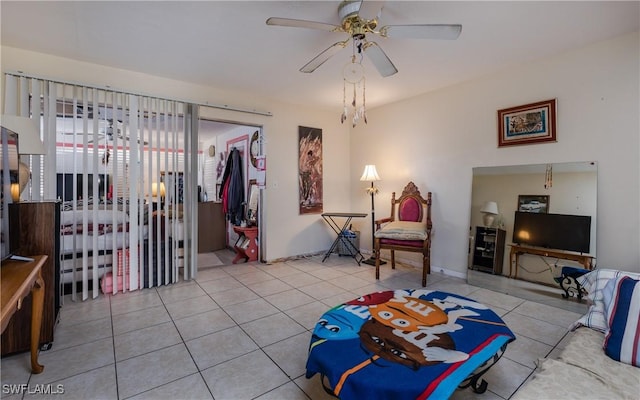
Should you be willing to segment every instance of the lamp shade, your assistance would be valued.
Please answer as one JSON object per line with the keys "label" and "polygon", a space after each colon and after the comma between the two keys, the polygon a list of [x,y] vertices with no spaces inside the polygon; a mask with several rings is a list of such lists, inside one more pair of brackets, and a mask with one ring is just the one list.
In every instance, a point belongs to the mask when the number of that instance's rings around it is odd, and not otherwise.
{"label": "lamp shade", "polygon": [[20,185],[17,183],[12,183],[10,188],[12,200],[15,202],[21,201],[20,200],[20,192],[21,194]]}
{"label": "lamp shade", "polygon": [[0,126],[18,135],[19,146],[18,147],[19,154],[46,154],[45,149],[40,137],[40,131],[36,122],[36,121],[30,118],[11,115],[2,115],[1,117]]}
{"label": "lamp shade", "polygon": [[378,174],[377,173],[375,165],[366,165],[363,173],[360,179],[360,181],[371,181],[369,182],[377,181],[381,180]]}
{"label": "lamp shade", "polygon": [[20,193],[22,193],[26,187],[31,177],[31,172],[30,174],[29,166],[22,162],[19,163],[18,174],[18,181]]}
{"label": "lamp shade", "polygon": [[487,201],[483,206],[480,211],[480,212],[490,214],[497,215],[498,213],[498,207],[496,202],[492,201]]}
{"label": "lamp shade", "polygon": [[159,194],[160,197],[165,197],[165,187],[164,182],[156,183],[158,182],[153,182],[152,185],[152,196],[156,198]]}

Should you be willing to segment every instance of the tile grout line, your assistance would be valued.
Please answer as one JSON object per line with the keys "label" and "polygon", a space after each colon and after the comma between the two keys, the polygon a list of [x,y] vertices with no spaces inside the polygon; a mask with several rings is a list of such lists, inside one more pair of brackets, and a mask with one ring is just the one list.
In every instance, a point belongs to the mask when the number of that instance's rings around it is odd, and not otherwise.
{"label": "tile grout line", "polygon": [[[291,287],[291,289],[287,289],[263,296],[238,279],[238,276],[245,275],[243,274],[233,275],[225,271],[229,277],[231,277],[240,284],[242,288],[246,289],[271,306],[279,312],[251,320],[243,322],[244,325],[252,322],[278,314],[282,314],[290,319],[305,330],[303,331],[264,346],[260,346],[256,340],[250,336],[248,332],[227,312],[225,308],[215,301],[211,294],[206,291],[196,279],[194,282],[217,307],[235,324],[234,326],[239,328],[258,348],[242,355],[237,356],[231,359],[223,361],[202,370],[198,367],[183,335],[178,328],[176,322],[183,318],[175,318],[169,311],[168,305],[170,304],[158,291],[155,287],[156,293],[163,307],[174,327],[178,333],[181,343],[187,350],[191,359],[199,373],[202,380],[213,397],[213,393],[207,382],[202,374],[203,371],[221,364],[232,360],[250,353],[259,349],[278,369],[288,377],[288,380],[284,383],[261,394],[260,396],[273,391],[291,382],[304,393],[305,396],[309,396],[302,387],[298,386],[295,380],[300,378],[304,373],[299,376],[292,377],[287,374],[265,350],[265,348],[289,339],[298,335],[311,333],[313,328],[309,329],[300,322],[287,314],[287,311],[291,311],[293,309],[315,303],[323,305],[327,305],[327,300],[335,296],[340,296],[341,294],[333,295],[323,299],[319,299],[305,292],[296,286],[290,285],[279,277],[272,274],[268,271],[263,271],[275,279],[284,284]],[[310,297],[313,300],[306,303],[286,310],[282,309],[267,299],[266,297],[286,292],[288,290],[296,290],[305,295]],[[114,318],[112,298],[109,298],[109,313],[111,329],[111,340],[113,348],[113,364],[109,364],[94,368],[62,379],[58,379],[58,381],[68,379],[72,377],[102,368],[108,365],[113,365],[116,379],[116,393],[119,399],[120,390],[118,383],[118,368],[117,370],[118,361],[116,358],[116,348],[115,339],[116,339]],[[376,284],[380,287],[380,290],[392,290],[396,286],[396,282],[401,282],[410,276],[411,272],[407,272],[406,274],[398,275],[394,275],[392,281],[386,283],[384,279],[380,281],[368,282],[364,287]],[[330,280],[335,278],[326,279],[324,278],[319,278],[308,271],[315,271],[314,268],[299,269],[298,267],[284,263],[286,265],[299,271],[299,272],[321,280],[317,283],[323,282],[331,284],[339,289],[342,294],[346,293],[352,294],[361,288],[355,288],[349,289],[338,286],[331,283]],[[528,301],[533,303],[542,304],[556,309],[560,308],[558,307],[533,300],[527,300],[520,303],[512,309],[507,310],[503,317],[513,313],[514,314],[523,315],[531,318],[535,320],[540,320],[528,315],[521,314],[515,309]],[[341,272],[345,264],[331,265],[322,265],[310,258],[309,262],[318,265],[312,265],[312,267],[318,266],[332,268],[339,267],[335,270]],[[546,359],[559,346],[561,341],[569,334],[568,330],[551,348],[551,349],[545,356]],[[536,369],[534,368],[509,396],[509,398],[529,379]],[[196,374],[194,373],[180,378],[169,381],[150,389],[146,390],[145,392],[150,391],[184,378]],[[432,289],[437,290],[437,284],[443,282],[447,278],[429,282],[427,288],[431,287]],[[345,273],[344,277],[354,276],[362,271],[358,270],[350,274]],[[152,307],[146,307],[142,309],[120,314],[117,315],[125,315],[130,313],[147,309]],[[93,321],[82,321],[82,322],[71,325],[69,327],[87,323]],[[509,359],[509,360],[530,369],[530,366],[524,365],[517,361]],[[63,350],[90,343],[92,342],[87,342],[75,346],[71,346]],[[549,346],[549,345],[534,338],[528,338],[530,339]],[[205,311],[190,315],[192,316],[198,315],[209,311]],[[550,323],[552,325],[565,329],[565,327]],[[33,375],[30,373],[28,382],[30,382]],[[177,300],[179,301],[191,299],[191,297],[184,299]],[[235,304],[241,304],[250,300],[248,300]],[[122,333],[132,332],[139,329],[137,329]],[[162,347],[167,348],[173,346],[173,345]],[[98,340],[103,340],[107,338],[95,339]],[[148,327],[156,326],[158,324],[155,324]],[[503,398],[495,393],[494,394],[499,397]],[[500,293],[498,291],[492,290],[497,293]],[[197,339],[196,337],[189,340]],[[151,352],[148,352],[143,354],[148,354]],[[225,266],[230,268],[230,265]],[[304,286],[311,286],[312,284]],[[358,277],[360,279],[364,278]],[[179,344],[179,342],[174,345]]]}
{"label": "tile grout line", "polygon": [[[213,393],[202,373],[206,370],[239,358],[256,351],[260,350],[288,379],[285,383],[264,393],[260,394],[261,396],[289,383],[290,382],[299,387],[294,381],[298,376],[294,378],[290,377],[278,364],[275,360],[273,360],[260,344],[256,342],[256,340],[250,336],[248,332],[230,315],[229,315],[225,309],[221,306],[207,293],[213,302],[214,301],[220,308],[235,324],[235,326],[239,328],[258,348],[249,352],[218,363],[210,366],[202,370],[200,368],[196,362],[181,334],[180,335],[183,340],[183,342],[192,359],[192,360],[209,391],[213,398]],[[276,306],[270,303],[262,296],[251,289],[244,284],[242,282],[238,281],[247,289],[258,295],[260,299],[262,299],[273,306],[277,309],[282,313],[286,315],[283,310],[278,309]],[[250,321],[244,322],[247,323],[252,322],[257,320],[271,316],[276,314],[271,314],[271,315],[259,318]],[[276,342],[269,344],[270,345],[289,339],[294,336],[289,336],[291,337],[284,338]],[[303,328],[304,328],[307,333],[311,332],[307,328],[301,325],[296,321],[291,319]],[[307,393],[301,388],[299,389],[308,397]],[[198,282],[196,282],[200,288],[204,291]],[[230,327],[226,329],[231,329],[235,327]],[[303,333],[299,333],[295,335],[302,334]],[[220,332],[225,330],[221,330]]]}

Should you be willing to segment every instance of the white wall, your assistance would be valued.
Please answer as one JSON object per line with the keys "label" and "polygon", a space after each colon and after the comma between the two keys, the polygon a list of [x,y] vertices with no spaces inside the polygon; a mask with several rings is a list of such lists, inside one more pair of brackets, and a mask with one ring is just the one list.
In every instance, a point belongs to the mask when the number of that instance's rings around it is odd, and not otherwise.
{"label": "white wall", "polygon": [[[434,231],[432,250],[432,270],[444,269],[460,276],[466,276],[472,173],[472,167],[502,165],[531,164],[594,160],[598,162],[597,225],[597,253],[599,266],[640,272],[640,155],[639,36],[637,32],[574,51],[394,104],[368,111],[368,126],[360,125],[351,132],[351,177],[355,180],[365,164],[375,163],[382,180],[378,184],[380,191],[375,204],[386,216],[391,191],[400,191],[408,181],[413,180],[423,193],[432,190]],[[553,143],[497,148],[496,110],[551,98],[557,98],[557,142]],[[369,199],[357,184],[353,186],[352,195],[354,208],[368,210]],[[365,248],[370,245],[369,232],[360,243]]]}
{"label": "white wall", "polygon": [[349,211],[350,195],[350,176],[343,171],[349,171],[349,127],[339,124],[339,109],[329,111],[278,102],[271,99],[259,98],[252,93],[232,93],[179,81],[67,59],[4,46],[0,49],[2,72],[22,71],[27,74],[48,78],[98,86],[110,86],[115,89],[211,104],[223,104],[244,109],[253,109],[271,112],[273,116],[263,116],[206,107],[201,109],[201,117],[210,119],[249,125],[262,126],[265,135],[264,152],[267,158],[266,188],[264,192],[264,216],[263,227],[266,231],[264,258],[271,260],[304,254],[321,252],[328,249],[335,236],[319,215],[298,215],[297,150],[299,125],[323,128],[324,176],[324,208],[328,211]]}
{"label": "white wall", "polygon": [[[368,124],[359,124],[352,132],[338,121],[336,110],[318,110],[256,97],[251,93],[224,92],[206,87],[2,46],[2,69],[94,85],[104,86],[166,97],[270,111],[273,117],[209,109],[201,117],[263,127],[267,160],[267,185],[265,198],[266,260],[322,251],[330,246],[333,235],[319,215],[298,215],[297,137],[299,125],[322,128],[324,152],[324,210],[370,212],[370,199],[365,192],[367,183],[358,181],[365,164],[376,164],[382,179],[378,184],[380,192],[376,199],[377,218],[386,216],[391,191],[399,191],[412,179],[424,193],[432,190],[434,227],[432,261],[435,271],[441,268],[465,277],[470,214],[472,167],[483,166],[594,160],[598,162],[598,202],[597,243],[598,265],[640,271],[640,210],[639,75],[639,39],[638,32],[582,49],[390,105],[368,110]],[[558,143],[497,148],[496,110],[550,98],[558,99]],[[370,222],[368,218],[353,225],[362,232],[361,247],[370,248]]]}

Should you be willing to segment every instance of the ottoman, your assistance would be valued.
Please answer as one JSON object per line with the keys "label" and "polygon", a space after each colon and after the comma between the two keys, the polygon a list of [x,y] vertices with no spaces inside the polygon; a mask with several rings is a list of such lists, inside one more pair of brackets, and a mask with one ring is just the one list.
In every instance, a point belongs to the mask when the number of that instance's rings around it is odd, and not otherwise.
{"label": "ottoman", "polygon": [[422,289],[408,289],[371,293],[332,308],[320,317],[312,334],[306,366],[306,378],[320,374],[324,388],[330,394],[343,399],[439,399],[448,398],[456,389],[471,386],[474,391],[482,394],[488,385],[481,377],[503,354],[508,343],[515,340],[515,336],[498,315],[484,305],[468,298],[445,292]]}

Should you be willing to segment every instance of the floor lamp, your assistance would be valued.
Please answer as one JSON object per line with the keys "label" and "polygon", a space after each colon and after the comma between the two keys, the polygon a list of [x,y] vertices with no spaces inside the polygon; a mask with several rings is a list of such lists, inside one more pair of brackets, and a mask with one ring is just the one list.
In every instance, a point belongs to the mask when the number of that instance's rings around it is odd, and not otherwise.
{"label": "floor lamp", "polygon": [[[374,185],[374,181],[378,181],[381,179],[377,173],[375,165],[366,165],[363,173],[359,181],[367,181],[371,182],[371,187],[367,189],[367,193],[369,193],[371,197],[371,222],[372,230],[371,228],[372,243],[371,241],[372,249],[372,254],[370,258],[362,262],[369,265],[375,265],[374,248],[375,219],[374,195],[377,194],[378,190]],[[380,260],[381,265],[387,263],[381,260]]]}

